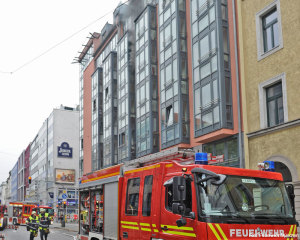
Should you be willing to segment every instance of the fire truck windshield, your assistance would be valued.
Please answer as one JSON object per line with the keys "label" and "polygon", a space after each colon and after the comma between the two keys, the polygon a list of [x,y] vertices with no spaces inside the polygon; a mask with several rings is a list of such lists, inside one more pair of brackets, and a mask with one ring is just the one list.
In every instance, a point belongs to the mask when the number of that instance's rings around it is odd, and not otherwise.
{"label": "fire truck windshield", "polygon": [[[233,218],[237,219],[242,219],[248,222],[252,222],[252,220],[261,219],[267,221],[271,219],[281,219],[282,221],[286,219],[293,219],[293,214],[290,202],[283,182],[268,179],[256,178],[250,178],[238,176],[227,176],[226,180],[221,184],[219,185],[214,184],[214,179],[210,179],[199,183],[200,201],[201,209],[200,216],[204,217],[223,219],[221,218],[228,219]],[[206,176],[202,176],[203,179]]]}

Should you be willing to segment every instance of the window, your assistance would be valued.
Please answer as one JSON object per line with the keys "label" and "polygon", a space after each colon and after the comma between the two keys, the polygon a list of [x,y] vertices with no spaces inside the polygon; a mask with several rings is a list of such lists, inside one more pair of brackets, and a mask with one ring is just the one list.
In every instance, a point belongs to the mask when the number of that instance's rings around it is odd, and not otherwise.
{"label": "window", "polygon": [[283,123],[284,118],[283,117],[283,110],[282,91],[282,86],[281,82],[267,88],[266,89],[266,94],[268,122],[268,127],[270,127]]}
{"label": "window", "polygon": [[[173,179],[171,179],[164,183],[165,189],[165,207],[168,211],[172,211],[173,197]],[[186,186],[186,199],[184,202],[184,203],[186,207],[186,212],[189,213],[192,209],[192,199],[191,182],[189,181],[187,181]]]}
{"label": "window", "polygon": [[287,97],[285,74],[285,72],[273,78],[259,84],[259,94],[260,116],[260,125],[262,129],[265,128],[274,126],[288,121]]}
{"label": "window", "polygon": [[126,142],[126,136],[124,131],[123,133],[119,134],[119,146],[121,146],[125,144]]}
{"label": "window", "polygon": [[210,153],[214,156],[219,156],[219,160],[213,164],[234,167],[239,167],[238,148],[238,141],[236,136],[230,138],[224,139],[218,141],[205,144],[204,143],[202,148],[203,152]]}
{"label": "window", "polygon": [[108,87],[106,87],[105,92],[105,100],[108,100],[108,95],[109,91]]}
{"label": "window", "polygon": [[129,179],[127,185],[126,204],[125,209],[125,213],[126,215],[137,216],[138,214],[139,193],[140,183],[140,178],[132,178],[134,179]]}
{"label": "window", "polygon": [[169,105],[166,109],[166,118],[167,126],[169,126],[173,124],[173,109],[172,104],[170,107]]}
{"label": "window", "polygon": [[280,0],[276,0],[256,14],[256,22],[257,42],[258,60],[260,60],[279,50],[283,47],[282,30],[281,26],[280,5]]}
{"label": "window", "polygon": [[152,192],[153,176],[151,175],[145,177],[144,184],[143,198],[142,215],[145,216],[150,216],[151,214],[151,204]]}
{"label": "window", "polygon": [[279,45],[278,32],[278,14],[276,9],[273,10],[262,18],[263,37],[264,47],[264,52],[266,52]]}
{"label": "window", "polygon": [[94,99],[93,102],[93,111],[94,113],[97,109],[96,104],[96,99]]}

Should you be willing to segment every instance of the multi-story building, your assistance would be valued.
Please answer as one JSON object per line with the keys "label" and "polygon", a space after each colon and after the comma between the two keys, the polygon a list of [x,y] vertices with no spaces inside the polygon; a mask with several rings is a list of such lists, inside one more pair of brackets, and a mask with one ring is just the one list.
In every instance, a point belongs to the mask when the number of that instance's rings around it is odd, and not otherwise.
{"label": "multi-story building", "polygon": [[22,201],[26,200],[24,198],[25,194],[24,189],[25,189],[24,184],[24,178],[25,164],[24,166],[25,160],[25,151],[23,151],[19,157],[18,160],[17,165],[18,163],[18,171],[17,175],[18,181],[18,190],[17,199],[18,201]]}
{"label": "multi-story building", "polygon": [[11,172],[11,201],[17,201],[18,199],[18,160],[12,169]]}
{"label": "multi-story building", "polygon": [[23,172],[24,176],[23,185],[24,186],[23,188],[24,198],[23,198],[25,201],[27,194],[28,196],[29,190],[29,184],[28,179],[30,171],[30,150],[31,144],[29,144],[25,150],[24,157],[24,168]]}
{"label": "multi-story building", "polygon": [[279,0],[260,0],[242,1],[238,0],[238,12],[240,21],[239,30],[242,87],[244,124],[245,134],[244,138],[246,167],[257,169],[257,163],[270,160],[275,162],[275,171],[282,173],[285,182],[294,183],[296,198],[296,219],[300,221],[300,197],[299,193],[300,185],[299,177],[300,173],[299,167],[300,162],[299,157],[300,151],[299,147],[300,137],[300,107],[298,103],[298,85],[300,74],[298,57],[300,53],[300,47],[299,43],[300,33],[296,30],[300,25],[300,3],[296,0],[287,1]]}
{"label": "multi-story building", "polygon": [[9,171],[9,175],[6,181],[5,187],[4,192],[5,190],[4,197],[5,195],[4,203],[2,204],[8,205],[11,200],[11,171]]}
{"label": "multi-story building", "polygon": [[6,186],[6,182],[2,182],[0,186],[0,190],[1,194],[0,196],[1,204],[5,205],[6,204],[5,199],[6,201],[6,194],[5,190]]}
{"label": "multi-story building", "polygon": [[30,149],[30,175],[32,179],[29,192],[29,196],[26,200],[34,201],[40,204],[45,204],[56,207],[58,205],[64,200],[66,200],[68,205],[67,210],[68,213],[75,213],[78,205],[78,189],[79,153],[79,113],[77,109],[61,106],[61,108],[53,109],[53,111],[43,124],[34,140],[32,141]]}
{"label": "multi-story building", "polygon": [[159,138],[158,129],[159,124],[158,79],[158,72],[157,49],[158,51],[157,32],[156,7],[148,4],[135,21],[136,45],[136,55],[135,59],[136,65],[135,69],[136,81],[136,138],[136,157],[140,157],[152,153],[158,152],[159,148]]}
{"label": "multi-story building", "polygon": [[[174,0],[140,1],[132,0],[125,4],[120,4],[114,11],[112,24],[107,23],[99,33],[94,33],[80,54],[78,61],[80,65],[80,117],[81,121],[80,130],[82,144],[80,149],[81,173],[87,173],[105,167],[148,155],[169,148],[192,148],[205,151],[219,156],[220,164],[230,166],[244,166],[242,117],[240,107],[240,93],[235,29],[236,21],[234,1],[192,0]],[[103,147],[95,144],[98,136]],[[103,102],[97,101],[102,96]]]}

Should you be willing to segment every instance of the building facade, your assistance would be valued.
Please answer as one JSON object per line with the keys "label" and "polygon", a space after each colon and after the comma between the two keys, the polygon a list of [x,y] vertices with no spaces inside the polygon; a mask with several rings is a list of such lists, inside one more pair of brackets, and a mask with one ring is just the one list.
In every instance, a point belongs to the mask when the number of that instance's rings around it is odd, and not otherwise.
{"label": "building facade", "polygon": [[23,151],[19,157],[18,160],[17,165],[18,163],[18,175],[17,173],[18,181],[18,190],[17,199],[18,201],[22,201],[26,200],[24,198],[25,193],[24,178],[25,160],[25,151]]}
{"label": "building facade", "polygon": [[17,201],[18,199],[18,160],[12,169],[11,172],[11,201]]}
{"label": "building facade", "polygon": [[[80,174],[85,173],[141,157],[170,148],[190,148],[211,153],[220,157],[219,165],[244,167],[243,150],[243,133],[239,81],[237,68],[236,29],[235,1],[223,1],[204,0],[175,0],[141,1],[132,0],[125,4],[120,4],[114,11],[112,24],[107,23],[99,33],[93,33],[78,58],[80,66],[80,137],[82,143],[80,149]],[[98,100],[102,96],[102,103]]]}
{"label": "building facade", "polygon": [[297,57],[300,53],[300,47],[299,43],[300,33],[294,30],[299,28],[300,20],[299,12],[300,6],[299,1],[267,0],[242,1],[238,0],[238,12],[240,21],[239,30],[241,65],[242,91],[243,101],[245,156],[247,168],[257,169],[257,163],[270,160],[275,162],[275,171],[282,173],[285,182],[293,183],[296,190],[296,220],[300,220],[300,197],[299,193],[300,185],[299,179],[300,169],[299,150],[300,136],[300,107],[298,103],[298,82],[300,75],[299,69],[300,65]]}
{"label": "building facade", "polygon": [[23,169],[24,177],[24,181],[23,179],[24,185],[24,201],[29,193],[29,184],[28,179],[30,171],[30,148],[31,144],[29,144],[25,150],[24,159],[24,171]]}
{"label": "building facade", "polygon": [[11,188],[12,190],[11,184],[12,180],[11,182],[11,171],[9,171],[9,175],[7,179],[5,184],[4,195],[5,196],[4,200],[4,204],[7,205],[8,205],[11,200],[12,193]]}
{"label": "building facade", "polygon": [[2,182],[0,186],[1,197],[0,195],[1,204],[4,205],[6,204],[6,192],[5,190],[6,186],[6,182]]}
{"label": "building facade", "polygon": [[30,149],[30,172],[29,174],[32,178],[32,182],[29,188],[29,192],[27,200],[36,202],[39,204],[44,204],[52,206],[56,209],[64,199],[67,203],[67,213],[71,214],[76,212],[78,205],[78,195],[77,190],[78,186],[79,162],[79,113],[77,109],[61,106],[61,107],[53,110],[53,111],[43,124],[34,140],[32,141]]}

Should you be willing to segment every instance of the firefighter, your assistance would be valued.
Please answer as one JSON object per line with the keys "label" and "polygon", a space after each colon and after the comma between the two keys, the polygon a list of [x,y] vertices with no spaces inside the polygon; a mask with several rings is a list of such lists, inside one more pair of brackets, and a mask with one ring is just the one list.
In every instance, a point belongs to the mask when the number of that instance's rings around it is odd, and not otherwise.
{"label": "firefighter", "polygon": [[49,233],[49,229],[50,221],[49,215],[50,214],[46,213],[45,209],[41,209],[41,212],[39,216],[40,220],[40,228],[39,226],[40,232],[40,236],[41,240],[47,240],[47,237]]}
{"label": "firefighter", "polygon": [[38,232],[38,230],[39,218],[36,213],[36,211],[32,211],[32,212],[31,216],[28,217],[26,221],[27,227],[27,231],[30,231],[30,240],[33,240],[36,236],[37,238]]}

